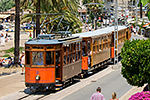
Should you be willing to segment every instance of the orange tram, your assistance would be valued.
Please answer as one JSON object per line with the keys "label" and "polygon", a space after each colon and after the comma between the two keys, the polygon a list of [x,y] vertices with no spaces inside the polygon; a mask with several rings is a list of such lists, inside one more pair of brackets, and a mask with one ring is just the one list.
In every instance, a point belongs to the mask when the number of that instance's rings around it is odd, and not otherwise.
{"label": "orange tram", "polygon": [[[100,29],[93,31],[81,33],[73,34],[68,33],[70,32],[65,32],[61,31],[56,35],[61,34],[61,36],[51,35],[44,35],[35,39],[30,40],[25,43],[25,83],[26,87],[28,87],[32,90],[36,90],[40,89],[44,90],[48,89],[55,90],[61,89],[59,88],[64,86],[67,81],[67,80],[71,80],[74,76],[79,76],[83,75],[92,69],[97,68],[95,67],[100,67],[99,64],[107,60],[115,58],[114,57],[114,27],[109,27],[101,29]],[[131,31],[130,27],[120,26],[118,26],[118,54],[120,53],[125,39],[130,39],[131,35]]]}

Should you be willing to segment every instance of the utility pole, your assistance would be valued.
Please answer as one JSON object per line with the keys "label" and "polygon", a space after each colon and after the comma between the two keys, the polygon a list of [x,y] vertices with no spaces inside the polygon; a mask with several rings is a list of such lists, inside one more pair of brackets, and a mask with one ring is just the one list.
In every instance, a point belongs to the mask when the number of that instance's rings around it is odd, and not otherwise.
{"label": "utility pole", "polygon": [[118,65],[118,54],[117,56],[118,50],[118,0],[115,0],[115,15],[114,28],[114,65],[117,60],[117,67]]}

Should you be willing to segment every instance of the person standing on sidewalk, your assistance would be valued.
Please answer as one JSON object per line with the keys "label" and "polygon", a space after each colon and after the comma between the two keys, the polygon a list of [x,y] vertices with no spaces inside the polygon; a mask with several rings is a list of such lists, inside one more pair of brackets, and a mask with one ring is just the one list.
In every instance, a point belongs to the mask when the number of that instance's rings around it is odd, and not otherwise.
{"label": "person standing on sidewalk", "polygon": [[90,100],[105,100],[104,96],[103,95],[102,93],[101,95],[101,88],[99,86],[96,90],[97,92],[93,94]]}
{"label": "person standing on sidewalk", "polygon": [[26,52],[22,51],[22,54],[20,58],[20,66],[22,67],[22,71],[21,75],[23,75],[25,62],[25,53]]}
{"label": "person standing on sidewalk", "polygon": [[109,100],[119,100],[115,97],[117,96],[115,92],[113,92],[112,95],[112,99]]}

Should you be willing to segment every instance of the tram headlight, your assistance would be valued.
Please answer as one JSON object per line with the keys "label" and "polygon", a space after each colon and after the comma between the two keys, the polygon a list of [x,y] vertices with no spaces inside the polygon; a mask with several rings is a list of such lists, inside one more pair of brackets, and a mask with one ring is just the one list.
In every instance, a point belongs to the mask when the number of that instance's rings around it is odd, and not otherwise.
{"label": "tram headlight", "polygon": [[35,78],[36,80],[40,80],[40,76],[38,74]]}

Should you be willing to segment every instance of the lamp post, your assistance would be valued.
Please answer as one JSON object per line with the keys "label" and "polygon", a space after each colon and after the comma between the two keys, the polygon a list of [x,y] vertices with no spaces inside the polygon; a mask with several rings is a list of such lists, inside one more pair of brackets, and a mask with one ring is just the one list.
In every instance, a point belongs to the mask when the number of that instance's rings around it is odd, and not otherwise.
{"label": "lamp post", "polygon": [[114,28],[114,65],[117,60],[117,67],[118,65],[118,55],[115,53],[118,53],[118,0],[115,0],[115,15]]}

